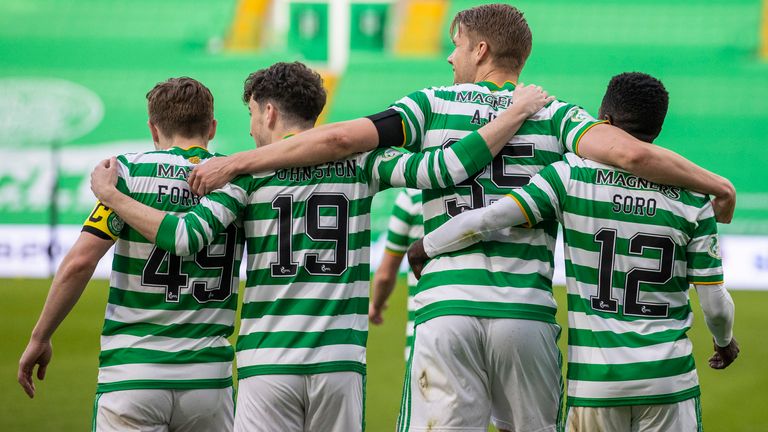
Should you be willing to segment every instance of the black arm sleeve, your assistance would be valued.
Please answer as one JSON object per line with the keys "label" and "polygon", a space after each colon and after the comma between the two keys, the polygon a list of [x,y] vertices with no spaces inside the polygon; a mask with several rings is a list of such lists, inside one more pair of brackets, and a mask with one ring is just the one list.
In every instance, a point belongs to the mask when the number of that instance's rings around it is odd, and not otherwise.
{"label": "black arm sleeve", "polygon": [[405,143],[405,138],[403,128],[403,123],[399,113],[393,109],[389,109],[373,115],[367,116],[374,124],[377,130],[379,141],[378,148],[393,147],[402,147]]}

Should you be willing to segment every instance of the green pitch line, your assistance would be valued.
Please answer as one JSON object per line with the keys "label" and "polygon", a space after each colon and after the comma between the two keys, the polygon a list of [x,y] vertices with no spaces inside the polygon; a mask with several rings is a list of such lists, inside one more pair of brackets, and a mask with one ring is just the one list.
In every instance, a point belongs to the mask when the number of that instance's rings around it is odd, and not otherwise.
{"label": "green pitch line", "polygon": [[[5,327],[0,350],[0,431],[11,431],[88,430],[96,381],[99,336],[106,302],[107,285],[105,281],[92,281],[79,303],[54,337],[54,356],[45,381],[37,383],[38,396],[30,401],[15,382],[18,360],[45,299],[49,282],[44,280],[0,279],[4,300],[0,309]],[[732,293],[736,306],[736,336],[742,347],[742,354],[730,369],[715,372],[706,366],[706,360],[711,353],[711,343],[696,298],[692,300],[696,320],[691,334],[703,393],[702,400],[705,429],[712,431],[749,432],[768,429],[768,421],[763,412],[768,403],[768,395],[764,390],[768,385],[768,376],[764,363],[768,355],[768,345],[764,340],[764,305],[768,303],[768,292],[737,291]],[[371,328],[369,339],[369,373],[367,389],[367,425],[370,432],[391,431],[396,420],[402,383],[405,312],[405,286],[403,278],[399,284],[386,312],[384,326]],[[555,294],[559,304],[564,304],[564,290],[558,287]],[[557,319],[562,323],[565,319],[565,311],[562,307]]]}

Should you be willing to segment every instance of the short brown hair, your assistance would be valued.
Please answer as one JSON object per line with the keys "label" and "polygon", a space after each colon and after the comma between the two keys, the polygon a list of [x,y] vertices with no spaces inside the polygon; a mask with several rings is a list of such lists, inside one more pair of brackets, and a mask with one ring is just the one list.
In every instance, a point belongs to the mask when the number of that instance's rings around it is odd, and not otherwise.
{"label": "short brown hair", "polygon": [[461,27],[468,32],[468,36],[473,45],[484,40],[488,45],[491,57],[496,65],[520,72],[530,54],[532,45],[532,34],[521,10],[506,4],[491,4],[479,6],[461,11],[455,16],[450,27],[451,37]]}
{"label": "short brown hair", "polygon": [[326,92],[319,74],[300,62],[287,63],[279,62],[265,69],[258,70],[247,77],[244,84],[243,102],[248,104],[251,98],[258,104],[273,102],[289,122],[309,123],[314,124],[326,103]]}
{"label": "short brown hair", "polygon": [[214,117],[213,113],[214,105],[213,97],[209,89],[197,80],[188,77],[170,78],[171,79],[159,83],[147,93],[149,120],[154,125],[165,135],[169,137],[177,135],[187,138],[193,138],[207,135],[210,129]]}

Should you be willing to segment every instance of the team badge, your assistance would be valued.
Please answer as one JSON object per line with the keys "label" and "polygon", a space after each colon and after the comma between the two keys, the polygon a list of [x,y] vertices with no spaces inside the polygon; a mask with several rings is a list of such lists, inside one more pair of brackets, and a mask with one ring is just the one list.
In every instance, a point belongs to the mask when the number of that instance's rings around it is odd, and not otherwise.
{"label": "team badge", "polygon": [[575,122],[581,122],[594,120],[591,115],[588,114],[585,110],[578,108],[576,109],[575,109],[571,115],[571,120]]}
{"label": "team badge", "polygon": [[188,159],[188,161],[192,164],[199,164],[201,160],[200,157],[197,156],[193,156]]}
{"label": "team badge", "polygon": [[111,213],[108,217],[107,222],[107,226],[110,231],[114,236],[118,236],[122,230],[124,226],[124,222],[116,213]]}
{"label": "team badge", "polygon": [[709,238],[708,253],[712,258],[721,259],[721,255],[720,250],[718,238],[716,235],[713,235]]}

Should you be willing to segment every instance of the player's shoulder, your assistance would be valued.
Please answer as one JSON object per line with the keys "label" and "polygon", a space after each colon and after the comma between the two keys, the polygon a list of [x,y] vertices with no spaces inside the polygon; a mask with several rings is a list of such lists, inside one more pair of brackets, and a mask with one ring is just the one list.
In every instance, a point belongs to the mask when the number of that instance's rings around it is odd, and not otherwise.
{"label": "player's shoulder", "polygon": [[406,195],[407,197],[411,199],[412,202],[421,202],[422,198],[422,191],[418,189],[416,189],[406,188],[402,193]]}

